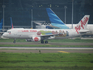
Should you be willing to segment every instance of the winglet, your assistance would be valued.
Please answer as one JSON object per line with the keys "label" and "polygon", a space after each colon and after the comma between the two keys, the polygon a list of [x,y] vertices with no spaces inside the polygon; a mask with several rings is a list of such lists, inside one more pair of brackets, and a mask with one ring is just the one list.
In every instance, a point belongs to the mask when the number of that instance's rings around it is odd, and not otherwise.
{"label": "winglet", "polygon": [[12,17],[10,17],[11,24],[11,28],[13,28]]}
{"label": "winglet", "polygon": [[51,24],[54,26],[58,26],[59,28],[61,24],[61,28],[65,29],[69,29],[69,27],[67,27],[59,17],[49,8],[46,8],[47,13],[51,22]]}

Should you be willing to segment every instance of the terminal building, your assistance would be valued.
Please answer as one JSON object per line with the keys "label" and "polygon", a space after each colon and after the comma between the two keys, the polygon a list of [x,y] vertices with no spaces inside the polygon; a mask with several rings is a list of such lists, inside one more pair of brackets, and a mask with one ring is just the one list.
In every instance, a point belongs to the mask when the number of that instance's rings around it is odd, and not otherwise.
{"label": "terminal building", "polygon": [[[65,16],[66,18],[66,24],[71,24],[72,22],[72,6],[73,8],[73,23],[76,24],[77,24],[84,15],[90,15],[90,17],[89,24],[93,24],[93,19],[92,21],[93,17],[93,0],[88,0],[90,1],[84,0],[0,0],[0,19],[2,19],[4,17],[4,24],[5,28],[8,28],[6,29],[10,28],[10,17],[12,17],[12,19],[14,27],[18,27],[31,28],[31,22],[33,23],[33,28],[36,28],[36,24],[31,21],[44,21],[43,23],[45,24],[46,23],[50,23],[46,10],[46,8],[50,8],[58,15],[61,20],[65,23]],[[2,6],[4,5],[5,7],[3,8]],[[66,12],[66,17],[65,15]],[[4,12],[4,16],[3,15]]]}

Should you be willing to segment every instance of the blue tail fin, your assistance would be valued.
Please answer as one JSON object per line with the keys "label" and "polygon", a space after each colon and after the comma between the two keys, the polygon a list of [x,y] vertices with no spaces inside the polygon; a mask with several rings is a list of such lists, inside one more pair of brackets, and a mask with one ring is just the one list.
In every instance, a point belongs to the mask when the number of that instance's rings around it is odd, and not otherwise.
{"label": "blue tail fin", "polygon": [[1,19],[0,25],[0,29],[2,29],[3,21],[3,19]]}
{"label": "blue tail fin", "polygon": [[47,12],[48,15],[52,25],[55,26],[56,26],[63,29],[69,29],[69,27],[67,27],[59,17],[49,8],[46,8]]}
{"label": "blue tail fin", "polygon": [[11,24],[11,28],[13,28],[12,17],[10,17]]}

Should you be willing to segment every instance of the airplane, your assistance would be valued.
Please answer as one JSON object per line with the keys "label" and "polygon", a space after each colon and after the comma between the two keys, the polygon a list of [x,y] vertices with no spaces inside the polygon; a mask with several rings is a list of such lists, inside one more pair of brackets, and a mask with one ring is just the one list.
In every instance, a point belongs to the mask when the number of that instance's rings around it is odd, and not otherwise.
{"label": "airplane", "polygon": [[[41,28],[46,29],[46,28],[51,29],[55,29],[53,28],[60,29],[72,29],[72,24],[66,24],[53,12],[50,8],[46,8],[47,13],[49,17],[51,24],[49,25],[40,25],[42,24],[38,22],[34,22],[37,24],[41,26]],[[89,29],[91,34],[92,33],[93,35],[93,24],[88,24],[87,27],[88,31]],[[73,28],[74,30],[77,24],[73,24]]]}
{"label": "airplane", "polygon": [[[82,19],[78,24],[75,29],[12,29],[6,30],[8,31],[4,33],[1,37],[2,38],[13,38],[14,39],[13,43],[15,43],[17,38],[20,39],[18,38],[23,39],[30,39],[32,41],[36,42],[41,41],[42,44],[45,43],[47,44],[49,42],[46,40],[51,39],[61,38],[59,39],[63,38],[70,37],[68,38],[73,37],[79,36],[88,32],[90,31],[85,28],[87,28],[87,24],[89,20],[90,15],[85,15],[83,19],[82,17]],[[66,27],[64,24],[63,25]]]}
{"label": "airplane", "polygon": [[[41,29],[71,29],[72,28],[72,24],[65,24],[50,8],[46,8],[47,14],[48,14],[51,23],[50,25],[42,25],[40,22],[36,22],[35,20],[34,23],[35,23],[41,26]],[[90,30],[93,31],[93,29],[92,28],[93,28],[93,24],[89,24],[87,25],[87,29],[88,29]],[[73,24],[73,28],[75,28],[77,24]],[[92,28],[91,28],[92,27]],[[91,28],[91,29],[90,28]],[[92,29],[92,30],[91,29]]]}

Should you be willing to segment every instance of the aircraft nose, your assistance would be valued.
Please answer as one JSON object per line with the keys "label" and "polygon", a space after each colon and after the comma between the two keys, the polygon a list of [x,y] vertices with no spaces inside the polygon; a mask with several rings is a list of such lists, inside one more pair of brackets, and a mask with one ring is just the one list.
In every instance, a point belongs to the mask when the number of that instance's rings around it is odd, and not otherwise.
{"label": "aircraft nose", "polygon": [[4,38],[2,34],[1,38]]}

